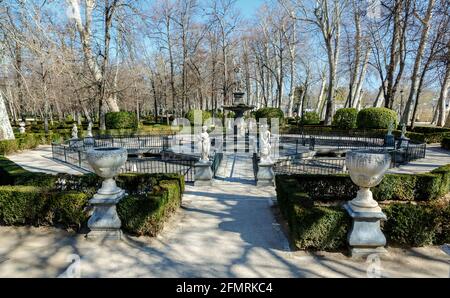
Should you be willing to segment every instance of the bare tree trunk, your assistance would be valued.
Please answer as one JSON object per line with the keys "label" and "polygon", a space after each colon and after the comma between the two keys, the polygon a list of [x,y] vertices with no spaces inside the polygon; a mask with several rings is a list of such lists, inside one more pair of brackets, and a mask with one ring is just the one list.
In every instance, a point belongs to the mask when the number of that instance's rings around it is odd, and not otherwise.
{"label": "bare tree trunk", "polygon": [[[448,90],[450,87],[450,63],[447,63],[445,76],[444,77],[441,88],[438,103],[439,111],[437,119],[437,126],[441,127],[445,125],[446,123],[446,106],[447,100]],[[450,56],[450,51],[449,54]]]}
{"label": "bare tree trunk", "polygon": [[3,96],[3,94],[0,90],[0,140],[4,140],[15,139],[15,138],[9,118],[7,111],[7,110]]}
{"label": "bare tree trunk", "polygon": [[411,109],[417,92],[419,79],[418,75],[423,56],[425,49],[430,25],[430,21],[432,17],[432,11],[434,4],[435,0],[429,0],[427,10],[424,19],[420,19],[423,27],[422,29],[421,36],[414,64],[413,72],[411,78],[411,85],[408,100],[406,104],[405,109],[403,113],[402,122],[408,125],[411,117]]}
{"label": "bare tree trunk", "polygon": [[317,113],[321,113],[321,110],[323,106],[323,97],[325,89],[326,84],[326,80],[325,75],[323,75],[321,80],[321,84],[319,94],[317,103],[316,110]]}
{"label": "bare tree trunk", "polygon": [[383,91],[384,87],[383,89],[384,82],[382,82],[381,87],[380,85],[379,90],[376,98],[373,105],[375,107],[381,107],[383,104],[383,99],[381,95],[383,94]]}

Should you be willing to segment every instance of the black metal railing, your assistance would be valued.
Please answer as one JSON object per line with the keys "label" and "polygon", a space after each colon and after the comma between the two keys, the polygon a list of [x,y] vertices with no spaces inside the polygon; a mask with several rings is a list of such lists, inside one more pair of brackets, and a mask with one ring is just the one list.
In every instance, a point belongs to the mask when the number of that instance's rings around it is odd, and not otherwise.
{"label": "black metal railing", "polygon": [[[119,173],[175,173],[183,175],[186,182],[194,182],[194,170],[196,159],[163,159],[160,157],[143,158],[134,158],[128,159],[124,166]],[[79,168],[85,171],[91,172],[93,171],[88,162],[86,156],[86,151],[82,150],[78,147],[71,147],[67,145],[52,143],[52,155],[54,159],[71,165]]]}
{"label": "black metal railing", "polygon": [[332,174],[347,173],[347,169],[345,163],[345,158],[324,158],[302,159],[296,159],[293,157],[288,157],[278,161],[274,166],[274,172],[277,174]]}
{"label": "black metal railing", "polygon": [[257,180],[257,176],[259,168],[258,164],[260,159],[259,158],[258,154],[255,151],[252,156],[253,171],[254,173],[255,180]]}
{"label": "black metal railing", "polygon": [[148,173],[152,174],[157,173],[174,173],[179,174],[184,176],[186,182],[194,182],[194,174],[195,160],[165,160],[155,157],[151,158],[136,158],[128,159],[123,167],[121,168],[120,173]]}
{"label": "black metal railing", "polygon": [[223,153],[221,152],[215,152],[212,163],[211,167],[213,174],[214,177],[216,177],[216,174],[220,166],[223,159]]}
{"label": "black metal railing", "polygon": [[407,145],[405,162],[409,162],[426,157],[426,143],[420,143],[414,142],[410,140]]}

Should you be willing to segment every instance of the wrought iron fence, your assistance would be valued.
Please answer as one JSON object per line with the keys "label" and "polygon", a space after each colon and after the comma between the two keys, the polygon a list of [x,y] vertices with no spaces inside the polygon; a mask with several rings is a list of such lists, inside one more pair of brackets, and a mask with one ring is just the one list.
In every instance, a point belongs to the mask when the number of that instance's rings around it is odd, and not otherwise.
{"label": "wrought iron fence", "polygon": [[218,170],[223,159],[223,153],[221,152],[215,152],[213,159],[212,165],[211,166],[214,177],[216,177],[216,174]]}
{"label": "wrought iron fence", "polygon": [[[128,159],[124,166],[120,171],[120,173],[127,173],[131,172],[138,173],[175,173],[183,175],[186,182],[194,182],[194,170],[196,159],[163,159],[159,157],[143,158],[134,158]],[[58,160],[79,168],[85,171],[93,172],[87,160],[85,148],[81,147],[71,147],[67,145],[52,143],[52,155],[55,160]]]}
{"label": "wrought iron fence", "polygon": [[259,157],[257,153],[253,153],[252,158],[253,169],[255,180],[257,180],[257,175],[259,168],[258,164],[259,162]]}
{"label": "wrought iron fence", "polygon": [[274,172],[277,174],[332,174],[347,173],[347,169],[345,163],[345,158],[318,158],[300,159],[296,159],[292,156],[278,161],[274,167]]}
{"label": "wrought iron fence", "polygon": [[174,173],[179,174],[184,176],[186,182],[194,182],[194,174],[195,160],[163,160],[159,158],[151,158],[136,158],[128,159],[123,167],[121,168],[120,173]]}
{"label": "wrought iron fence", "polygon": [[408,144],[406,150],[406,162],[408,162],[422,158],[426,158],[426,143],[419,143],[411,141],[408,141]]}

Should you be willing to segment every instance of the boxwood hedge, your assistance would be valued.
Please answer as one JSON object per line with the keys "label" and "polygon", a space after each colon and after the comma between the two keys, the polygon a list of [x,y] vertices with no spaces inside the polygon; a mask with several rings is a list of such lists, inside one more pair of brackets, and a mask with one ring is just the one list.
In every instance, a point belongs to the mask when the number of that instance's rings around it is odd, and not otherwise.
{"label": "boxwood hedge", "polygon": [[[351,220],[347,213],[342,207],[343,203],[354,198],[358,189],[347,175],[276,175],[276,187],[278,204],[282,215],[288,224],[291,242],[299,249],[338,251],[345,247],[347,234],[351,226]],[[450,165],[436,169],[430,173],[417,175],[399,175],[395,174],[387,175],[379,186],[373,189],[374,198],[379,201],[383,211],[387,216],[388,220],[382,224],[382,228],[388,240],[388,245],[397,245],[405,247],[429,245],[439,245],[450,241],[450,202],[443,197],[450,191]]]}
{"label": "boxwood hedge", "polygon": [[397,119],[398,117],[396,112],[390,109],[381,107],[370,107],[372,108],[367,108],[360,110],[357,116],[357,127],[361,129],[387,129],[390,123],[393,122],[395,126],[393,127],[397,127],[398,121]]}
{"label": "boxwood hedge", "polygon": [[106,113],[105,118],[106,129],[137,129],[138,127],[138,123],[136,114],[132,112],[121,111],[119,112],[112,112]]}
{"label": "boxwood hedge", "polygon": [[357,127],[357,122],[358,110],[354,108],[342,108],[338,110],[337,110],[333,118],[333,126],[334,126],[340,129],[353,129]]}
{"label": "boxwood hedge", "polygon": [[[32,173],[25,170],[4,157],[0,156],[0,223],[7,225],[56,225],[77,230],[86,224],[88,216],[88,201],[99,187],[101,183],[101,179],[93,173],[79,176],[65,174],[51,175],[40,173]],[[119,186],[124,188],[129,195],[118,204],[118,212],[125,231],[133,234],[154,236],[162,227],[167,218],[180,206],[182,193],[184,189],[184,179],[181,175],[173,174],[122,174],[117,179]]]}

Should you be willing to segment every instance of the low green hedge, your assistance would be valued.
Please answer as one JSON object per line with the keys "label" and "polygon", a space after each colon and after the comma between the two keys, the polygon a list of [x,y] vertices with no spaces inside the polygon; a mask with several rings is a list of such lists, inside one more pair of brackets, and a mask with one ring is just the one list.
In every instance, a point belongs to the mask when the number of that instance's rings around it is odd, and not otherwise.
{"label": "low green hedge", "polygon": [[372,108],[367,108],[360,110],[357,116],[357,127],[361,129],[388,129],[390,122],[394,123],[395,127],[397,127],[398,120],[397,113],[391,109],[379,107],[370,107]]}
{"label": "low green hedge", "polygon": [[189,120],[191,125],[194,125],[195,115],[197,112],[199,116],[200,114],[202,124],[208,119],[212,117],[211,113],[209,111],[197,110],[191,110],[186,113],[185,117]]}
{"label": "low green hedge", "polygon": [[[277,176],[276,183],[277,199],[282,216],[286,219],[289,229],[290,239],[297,249],[339,251],[346,247],[346,238],[351,226],[351,219],[342,207],[343,202],[337,199],[326,203],[311,198],[308,194],[300,191],[301,187],[295,187],[301,184],[294,179],[290,180],[282,179]],[[405,247],[431,245],[438,245],[450,242],[450,203],[446,200],[437,200],[418,203],[408,202],[399,202],[381,203],[382,210],[387,216],[387,221],[383,223],[382,228],[387,238],[389,245],[397,245]]]}
{"label": "low green hedge", "polygon": [[120,111],[122,112],[112,112],[106,113],[105,118],[106,129],[135,129],[138,127],[138,123],[136,114],[132,112]]}
{"label": "low green hedge", "polygon": [[[88,216],[87,211],[88,201],[101,185],[101,178],[93,174],[89,174],[78,176],[66,174],[53,175],[29,172],[4,157],[0,155],[0,206],[0,223],[7,225],[56,225],[76,229],[86,224]],[[117,177],[117,184],[126,190],[129,195],[121,200],[117,207],[124,230],[132,234],[154,236],[162,227],[167,218],[180,206],[182,194],[185,186],[183,176],[175,174],[122,174]]]}
{"label": "low green hedge", "polygon": [[178,181],[174,180],[163,180],[154,188],[152,192],[144,194],[132,194],[121,200],[117,206],[117,210],[124,230],[132,234],[140,236],[144,235],[149,236],[156,236],[159,231],[163,228],[163,224],[170,215],[178,209],[181,204],[181,193]]}
{"label": "low green hedge", "polygon": [[[412,175],[406,174],[386,174],[384,178],[380,184],[372,189],[373,193],[374,199],[378,201],[425,201],[439,199],[450,191],[450,169],[447,165],[434,170],[430,173]],[[351,180],[348,174],[321,175],[301,174],[295,175],[276,175],[276,181],[283,181],[284,186],[301,193],[305,193],[314,200],[324,202],[349,200],[355,197],[358,188]]]}
{"label": "low green hedge", "polygon": [[320,117],[318,113],[314,112],[304,112],[303,116],[303,120],[301,116],[300,115],[299,124],[306,125],[316,125],[320,123]]}
{"label": "low green hedge", "polygon": [[443,149],[450,150],[450,137],[443,137],[443,138],[441,142],[441,146]]}
{"label": "low green hedge", "polygon": [[64,139],[64,135],[57,133],[50,132],[49,134],[41,133],[33,133],[17,134],[15,139],[11,140],[4,140],[0,141],[0,155],[5,155],[13,153],[19,151],[29,149],[33,149],[40,145],[47,144],[51,144],[51,142],[56,142],[60,141]]}
{"label": "low green hedge", "polygon": [[358,110],[354,108],[342,108],[338,110],[337,110],[333,118],[333,126],[334,126],[340,129],[355,129],[357,126],[357,122]]}
{"label": "low green hedge", "polygon": [[280,126],[282,124],[283,124],[284,119],[284,115],[283,111],[279,108],[269,107],[264,107],[266,108],[261,108],[255,111],[254,115],[257,122],[261,119],[267,119],[267,124],[271,124],[271,119],[275,118],[279,119]]}
{"label": "low green hedge", "polygon": [[78,229],[87,219],[87,215],[84,209],[89,199],[89,195],[83,192],[70,191],[66,192],[53,192],[45,188],[34,186],[0,186],[0,222],[5,225],[61,225],[65,227],[70,227]]}

